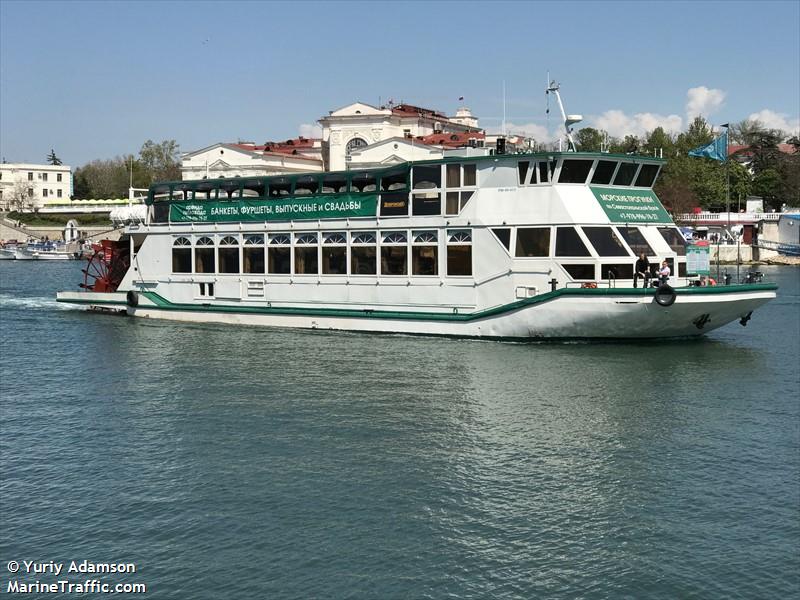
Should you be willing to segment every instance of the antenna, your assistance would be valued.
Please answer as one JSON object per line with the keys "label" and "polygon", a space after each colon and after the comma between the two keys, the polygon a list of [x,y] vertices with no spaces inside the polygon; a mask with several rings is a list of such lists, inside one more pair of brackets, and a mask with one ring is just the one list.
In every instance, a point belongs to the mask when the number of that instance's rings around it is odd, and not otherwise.
{"label": "antenna", "polygon": [[505,138],[506,135],[506,97],[505,80],[503,80],[502,85],[503,107],[502,133]]}
{"label": "antenna", "polygon": [[556,97],[564,124],[565,131],[568,142],[568,151],[576,151],[574,140],[571,134],[572,130],[571,126],[583,120],[581,115],[566,115],[564,109],[562,101],[559,93],[560,85],[554,80],[548,84],[546,92],[548,95],[552,92]]}

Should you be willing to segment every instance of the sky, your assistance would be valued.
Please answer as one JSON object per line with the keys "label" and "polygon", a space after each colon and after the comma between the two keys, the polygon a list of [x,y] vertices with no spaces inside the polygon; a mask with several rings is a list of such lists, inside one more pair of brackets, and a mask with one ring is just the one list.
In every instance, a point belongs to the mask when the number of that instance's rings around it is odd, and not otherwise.
{"label": "sky", "polygon": [[800,1],[770,2],[599,2],[288,2],[98,2],[45,2],[0,0],[0,157],[9,162],[43,162],[52,148],[67,165],[77,167],[94,160],[136,153],[146,140],[176,139],[184,152],[221,142],[282,140],[299,135],[319,135],[318,118],[357,100],[377,105],[391,99],[455,114],[461,96],[489,133],[502,130],[504,84],[506,130],[534,136],[540,142],[557,138],[560,124],[554,103],[548,118],[545,90],[548,75],[559,82],[567,113],[583,114],[583,125],[606,129],[611,135],[641,134],[660,125],[673,132],[683,130],[698,113],[715,125],[757,117],[770,127],[800,130]]}

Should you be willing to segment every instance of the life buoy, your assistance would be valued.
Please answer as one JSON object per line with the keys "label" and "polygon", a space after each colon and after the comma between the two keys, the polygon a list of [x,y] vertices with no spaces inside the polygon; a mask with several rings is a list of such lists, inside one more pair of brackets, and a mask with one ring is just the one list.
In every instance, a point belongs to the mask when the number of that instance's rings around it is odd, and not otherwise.
{"label": "life buoy", "polygon": [[676,301],[676,292],[669,284],[661,284],[657,289],[655,295],[655,301],[660,305],[666,307],[670,306]]}
{"label": "life buoy", "polygon": [[134,308],[138,306],[139,299],[137,292],[133,291],[134,290],[129,290],[126,295],[126,302],[128,306]]}
{"label": "life buoy", "polygon": [[586,289],[596,289],[597,287],[597,283],[595,282],[586,282],[581,285],[581,288]]}

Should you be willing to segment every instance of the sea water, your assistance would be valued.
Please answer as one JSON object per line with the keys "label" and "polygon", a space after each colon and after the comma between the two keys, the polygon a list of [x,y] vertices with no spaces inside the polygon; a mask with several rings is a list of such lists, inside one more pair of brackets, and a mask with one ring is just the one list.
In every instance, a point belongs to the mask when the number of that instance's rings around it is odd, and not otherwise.
{"label": "sea water", "polygon": [[78,584],[145,584],[147,598],[785,598],[800,595],[800,374],[800,270],[789,267],[764,267],[765,278],[780,283],[777,299],[756,312],[746,328],[734,323],[697,340],[638,343],[526,344],[176,323],[94,314],[54,302],[57,289],[74,289],[81,278],[79,263],[2,261],[0,269],[0,586]]}

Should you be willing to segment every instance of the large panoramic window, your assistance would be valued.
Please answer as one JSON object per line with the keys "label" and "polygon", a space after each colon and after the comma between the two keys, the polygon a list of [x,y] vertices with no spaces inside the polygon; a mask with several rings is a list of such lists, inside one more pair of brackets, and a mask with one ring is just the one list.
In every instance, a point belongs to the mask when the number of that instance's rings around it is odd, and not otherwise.
{"label": "large panoramic window", "polygon": [[287,234],[272,234],[269,236],[268,259],[268,272],[271,274],[291,274],[291,256],[290,239]]}
{"label": "large panoramic window", "polygon": [[652,186],[656,178],[660,166],[656,164],[644,164],[641,168],[634,184],[637,187],[648,187]]}
{"label": "large panoramic window", "polygon": [[376,237],[374,232],[362,232],[352,234],[351,255],[351,275],[375,275],[377,272],[377,258]]}
{"label": "large panoramic window", "polygon": [[585,183],[592,166],[593,160],[563,159],[559,177],[559,183],[577,183],[581,184]]}
{"label": "large panoramic window", "polygon": [[438,275],[438,239],[436,231],[415,231],[412,235],[412,275],[431,276]]}
{"label": "large panoramic window", "polygon": [[192,261],[191,256],[192,252],[190,240],[186,237],[178,237],[173,241],[172,258],[172,273],[192,273]]}
{"label": "large panoramic window", "polygon": [[238,240],[232,236],[225,236],[219,241],[218,256],[219,273],[239,273],[239,251]]}
{"label": "large panoramic window", "polygon": [[441,169],[439,164],[434,165],[426,165],[413,167],[412,171],[413,189],[437,189],[441,187]]}
{"label": "large panoramic window", "polygon": [[276,177],[269,180],[269,197],[276,198],[291,195],[293,190],[292,185],[292,180],[287,177]]}
{"label": "large panoramic window", "polygon": [[406,190],[408,187],[407,181],[408,173],[408,168],[404,168],[388,172],[382,175],[380,180],[381,186],[381,191],[388,192],[402,190]]}
{"label": "large panoramic window", "polygon": [[447,232],[447,276],[472,276],[472,239],[470,230],[452,230]]}
{"label": "large panoramic window", "polygon": [[305,175],[297,178],[295,182],[295,186],[294,195],[312,195],[317,193],[319,188],[318,176]]}
{"label": "large panoramic window", "polygon": [[549,256],[550,242],[550,235],[551,231],[550,227],[539,227],[537,228],[518,228],[516,241],[515,252],[515,257],[545,257]]}
{"label": "large panoramic window", "polygon": [[351,185],[354,191],[363,192],[373,192],[377,191],[377,179],[375,175],[371,173],[361,172],[353,175],[351,181]]}
{"label": "large panoramic window", "polygon": [[599,160],[591,181],[592,184],[606,185],[610,183],[613,175],[618,163],[615,161]]}
{"label": "large panoramic window", "polygon": [[322,179],[322,184],[321,191],[323,194],[344,193],[348,191],[346,175],[340,174],[335,174],[324,175]]}
{"label": "large panoramic window", "polygon": [[617,229],[622,237],[637,257],[643,252],[646,256],[654,256],[655,253],[647,242],[640,230],[636,227],[631,227],[619,226]]}
{"label": "large panoramic window", "polygon": [[673,227],[659,227],[658,230],[671,249],[680,256],[686,256],[686,243],[685,239],[678,229]]}
{"label": "large panoramic window", "polygon": [[614,178],[613,185],[626,186],[630,186],[638,168],[638,165],[634,163],[622,162],[620,165]]}
{"label": "large panoramic window", "polygon": [[633,279],[633,264],[629,263],[621,263],[607,264],[605,263],[601,265],[601,271],[600,278],[609,280],[614,279]]}
{"label": "large panoramic window", "polygon": [[556,235],[556,243],[555,256],[590,256],[589,250],[579,236],[574,227],[558,227]]}
{"label": "large panoramic window", "polygon": [[209,237],[204,236],[197,240],[195,250],[195,273],[215,273],[215,252],[213,240]]}
{"label": "large panoramic window", "polygon": [[256,234],[258,235],[248,235],[245,239],[243,254],[243,268],[244,273],[265,273],[265,260],[264,235]]}
{"label": "large panoramic window", "polygon": [[323,234],[322,259],[322,270],[323,274],[332,274],[347,275],[347,245],[346,233],[342,232],[333,232]]}
{"label": "large panoramic window", "polygon": [[599,256],[630,256],[620,240],[610,227],[589,227],[583,226],[583,231]]}
{"label": "large panoramic window", "polygon": [[316,233],[304,233],[295,236],[295,255],[294,270],[295,274],[311,274],[316,275],[319,273],[318,264],[318,237]]}

